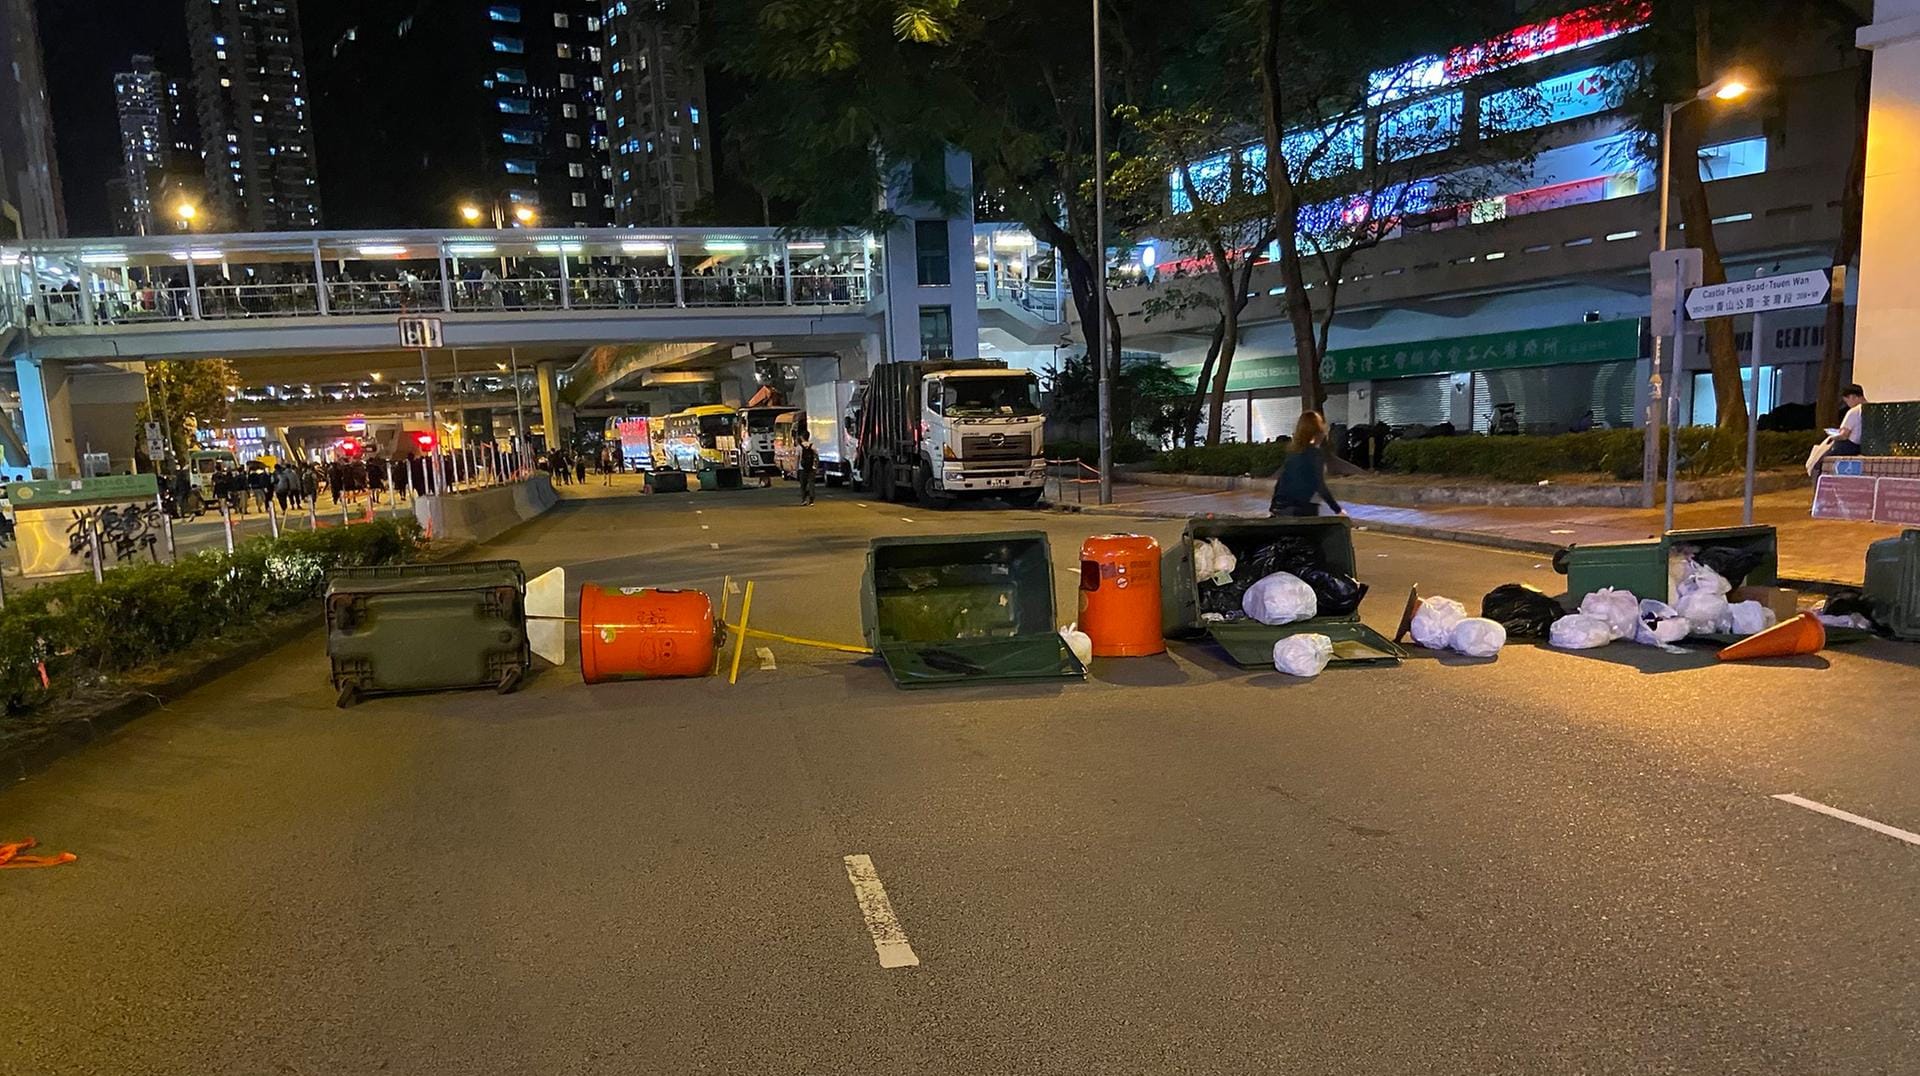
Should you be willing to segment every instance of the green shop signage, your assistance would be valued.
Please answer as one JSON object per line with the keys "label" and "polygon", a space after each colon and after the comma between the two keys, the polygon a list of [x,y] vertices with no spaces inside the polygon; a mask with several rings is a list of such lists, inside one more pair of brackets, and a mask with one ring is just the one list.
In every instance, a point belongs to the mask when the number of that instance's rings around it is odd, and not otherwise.
{"label": "green shop signage", "polygon": [[52,480],[11,483],[6,488],[6,496],[15,509],[83,503],[146,499],[158,495],[157,477],[149,473],[106,476],[95,478]]}
{"label": "green shop signage", "polygon": [[[1405,378],[1471,371],[1579,363],[1626,361],[1641,357],[1640,323],[1636,318],[1527,330],[1331,351],[1322,360],[1322,379],[1329,383]],[[1296,357],[1290,355],[1236,361],[1229,376],[1228,391],[1298,387],[1299,373]],[[1199,375],[1198,365],[1175,368],[1191,384]]]}

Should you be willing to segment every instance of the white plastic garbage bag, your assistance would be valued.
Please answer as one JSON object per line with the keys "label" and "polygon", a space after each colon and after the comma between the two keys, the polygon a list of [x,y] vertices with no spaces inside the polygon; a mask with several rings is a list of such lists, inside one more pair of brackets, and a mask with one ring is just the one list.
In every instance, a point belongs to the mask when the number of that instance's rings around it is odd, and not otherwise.
{"label": "white plastic garbage bag", "polygon": [[1298,577],[1286,572],[1277,572],[1253,583],[1243,596],[1243,610],[1247,616],[1263,624],[1282,625],[1312,618],[1317,614],[1317,598],[1311,587]]}
{"label": "white plastic garbage bag", "polygon": [[1469,615],[1464,605],[1452,599],[1436,596],[1423,599],[1412,620],[1411,633],[1417,644],[1428,649],[1443,650],[1449,647],[1453,629]]}
{"label": "white plastic garbage bag", "polygon": [[1583,614],[1572,614],[1555,621],[1550,629],[1549,644],[1554,647],[1564,649],[1589,649],[1607,645],[1614,640],[1611,626],[1604,618]]}
{"label": "white plastic garbage bag", "polygon": [[1059,628],[1059,634],[1071,651],[1083,666],[1088,665],[1093,657],[1093,645],[1089,635],[1077,629],[1077,622]]}
{"label": "white plastic garbage bag", "polygon": [[1609,625],[1613,639],[1631,639],[1635,637],[1639,626],[1640,610],[1638,601],[1631,593],[1613,588],[1604,588],[1589,594],[1581,601],[1578,613],[1603,619]]}
{"label": "white plastic garbage bag", "polygon": [[1719,595],[1724,595],[1730,592],[1732,588],[1730,582],[1712,569],[1701,565],[1695,564],[1690,573],[1679,582],[1675,589],[1676,599],[1683,599],[1693,594],[1701,593]]}
{"label": "white plastic garbage bag", "polygon": [[1307,633],[1280,638],[1274,645],[1273,656],[1276,671],[1298,677],[1315,677],[1324,670],[1333,655],[1333,641],[1325,635]]}
{"label": "white plastic garbage bag", "polygon": [[1237,565],[1237,559],[1230,549],[1219,539],[1208,539],[1196,543],[1194,549],[1195,577],[1201,581],[1210,581],[1216,585],[1224,585],[1231,581],[1231,576]]}
{"label": "white plastic garbage bag", "polygon": [[1707,635],[1729,632],[1732,627],[1730,608],[1724,594],[1702,589],[1696,589],[1681,596],[1675,604],[1676,610],[1689,621],[1693,634]]}
{"label": "white plastic garbage bag", "polygon": [[1750,636],[1775,625],[1778,619],[1774,611],[1759,601],[1751,600],[1729,604],[1729,614],[1732,633],[1742,636]]}
{"label": "white plastic garbage bag", "polygon": [[1458,622],[1453,628],[1449,642],[1450,648],[1464,655],[1479,658],[1496,657],[1506,642],[1507,634],[1504,626],[1490,619],[1477,617],[1469,617]]}
{"label": "white plastic garbage bag", "polygon": [[1666,603],[1647,598],[1639,603],[1640,620],[1633,640],[1639,644],[1653,646],[1669,646],[1687,637],[1691,630],[1691,623],[1675,609]]}

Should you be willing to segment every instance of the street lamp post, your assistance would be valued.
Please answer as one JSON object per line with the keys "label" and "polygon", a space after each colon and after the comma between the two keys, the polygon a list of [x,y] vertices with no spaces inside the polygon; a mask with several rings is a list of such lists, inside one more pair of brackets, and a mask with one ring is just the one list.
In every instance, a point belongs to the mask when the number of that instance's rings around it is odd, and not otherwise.
{"label": "street lamp post", "polygon": [[1094,240],[1095,286],[1094,329],[1088,333],[1088,341],[1098,343],[1094,353],[1098,373],[1099,504],[1112,504],[1112,451],[1111,374],[1108,343],[1104,181],[1104,92],[1101,56],[1101,23],[1100,0],[1092,0],[1092,43],[1094,122],[1095,235]]}
{"label": "street lamp post", "polygon": [[[1659,181],[1659,250],[1665,253],[1669,248],[1673,121],[1676,115],[1688,106],[1707,100],[1730,101],[1740,99],[1751,92],[1751,85],[1739,76],[1728,75],[1698,90],[1691,98],[1663,105]],[[1678,391],[1682,362],[1678,341],[1684,338],[1683,325],[1676,325],[1672,353],[1663,359],[1662,337],[1654,339],[1653,382],[1664,395],[1664,426],[1668,430],[1666,460],[1666,494],[1664,512],[1664,530],[1672,530],[1674,523],[1675,470],[1677,463],[1677,432],[1679,428]],[[1651,508],[1658,464],[1662,408],[1650,407],[1645,453],[1644,498]]]}

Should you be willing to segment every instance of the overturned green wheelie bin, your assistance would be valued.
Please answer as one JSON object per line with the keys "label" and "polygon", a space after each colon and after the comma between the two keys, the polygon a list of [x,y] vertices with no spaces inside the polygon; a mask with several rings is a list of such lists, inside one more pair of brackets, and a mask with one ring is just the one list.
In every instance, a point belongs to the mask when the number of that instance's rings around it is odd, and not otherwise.
{"label": "overturned green wheelie bin", "polygon": [[1568,577],[1568,603],[1575,607],[1590,593],[1608,588],[1626,591],[1641,599],[1672,601],[1669,563],[1675,549],[1684,545],[1696,549],[1725,548],[1757,556],[1759,561],[1741,582],[1745,585],[1774,586],[1778,583],[1777,534],[1772,526],[1752,526],[1668,531],[1662,537],[1633,541],[1579,544],[1567,547],[1553,559],[1556,569]]}
{"label": "overturned green wheelie bin", "polygon": [[1306,633],[1328,636],[1334,646],[1331,665],[1392,665],[1408,654],[1403,648],[1360,621],[1358,611],[1319,616],[1285,625],[1270,625],[1230,613],[1207,613],[1204,589],[1213,585],[1196,577],[1195,544],[1217,539],[1240,560],[1282,539],[1296,539],[1307,544],[1319,568],[1358,578],[1350,522],[1346,517],[1326,516],[1256,520],[1193,519],[1163,556],[1162,579],[1163,626],[1169,637],[1211,637],[1236,664],[1251,667],[1272,665],[1274,644],[1283,638]]}
{"label": "overturned green wheelie bin", "polygon": [[486,687],[505,694],[515,688],[532,666],[525,607],[526,582],[519,562],[497,560],[466,563],[348,567],[328,572],[325,597],[327,649],[338,705],[347,708],[366,695]]}
{"label": "overturned green wheelie bin", "polygon": [[1882,626],[1896,638],[1909,641],[1920,641],[1920,530],[1908,529],[1898,536],[1874,542],[1869,547],[1866,558],[1863,595],[1871,603],[1874,621]]}
{"label": "overturned green wheelie bin", "polygon": [[866,641],[882,659],[895,683],[902,688],[1083,679],[1087,671],[1057,632],[1052,565],[1047,537],[1038,530],[968,535],[882,537],[871,539],[862,589],[862,622]]}

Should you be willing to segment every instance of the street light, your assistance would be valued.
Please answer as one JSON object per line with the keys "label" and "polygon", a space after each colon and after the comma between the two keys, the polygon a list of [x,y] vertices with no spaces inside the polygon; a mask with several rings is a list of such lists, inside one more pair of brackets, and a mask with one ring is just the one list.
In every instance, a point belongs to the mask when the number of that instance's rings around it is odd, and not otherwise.
{"label": "street light", "polygon": [[476,224],[482,219],[483,213],[480,208],[471,204],[463,204],[459,210],[462,217],[468,224]]}
{"label": "street light", "polygon": [[[470,225],[478,225],[488,216],[489,210],[470,202],[459,205],[458,211],[463,221]],[[518,205],[513,208],[511,214],[512,219],[522,226],[531,226],[537,217],[535,210],[528,206]],[[499,201],[494,201],[489,208],[494,229],[506,229],[508,215]]]}
{"label": "street light", "polygon": [[[1732,102],[1753,93],[1753,83],[1736,73],[1730,73],[1699,89],[1689,99],[1663,104],[1659,188],[1659,251],[1669,250],[1672,129],[1675,115],[1686,108],[1701,101]],[[1664,367],[1670,366],[1668,382],[1663,384],[1667,414],[1665,424],[1670,431],[1678,431],[1678,382],[1680,374],[1679,354],[1669,355],[1667,363],[1660,360],[1662,340],[1655,342],[1654,377],[1659,378]],[[1652,493],[1657,469],[1659,424],[1649,420],[1647,431],[1645,482],[1648,507],[1652,507]],[[1674,522],[1674,470],[1677,460],[1677,437],[1669,433],[1667,457],[1667,493],[1664,514],[1665,530],[1672,530]]]}
{"label": "street light", "polygon": [[198,207],[190,201],[183,201],[177,205],[175,212],[183,230],[190,230],[198,214]]}
{"label": "street light", "polygon": [[514,217],[523,226],[531,225],[535,221],[536,214],[533,209],[524,205],[514,208]]}

